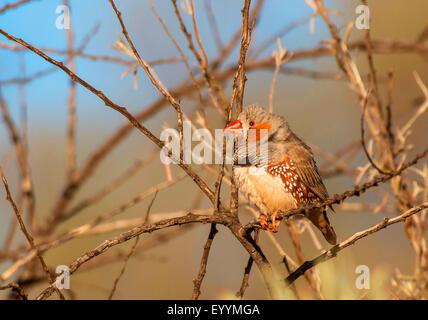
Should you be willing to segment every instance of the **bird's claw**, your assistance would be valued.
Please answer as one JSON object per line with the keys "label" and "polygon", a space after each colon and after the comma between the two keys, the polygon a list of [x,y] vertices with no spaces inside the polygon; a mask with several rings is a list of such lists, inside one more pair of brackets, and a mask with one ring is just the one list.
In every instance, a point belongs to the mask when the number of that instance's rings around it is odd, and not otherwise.
{"label": "bird's claw", "polygon": [[281,221],[282,220],[277,218],[279,218],[277,214],[277,212],[271,215],[271,217],[272,223],[268,223],[266,220],[266,217],[263,213],[260,217],[260,224],[262,228],[270,232],[276,232],[279,225],[280,225]]}

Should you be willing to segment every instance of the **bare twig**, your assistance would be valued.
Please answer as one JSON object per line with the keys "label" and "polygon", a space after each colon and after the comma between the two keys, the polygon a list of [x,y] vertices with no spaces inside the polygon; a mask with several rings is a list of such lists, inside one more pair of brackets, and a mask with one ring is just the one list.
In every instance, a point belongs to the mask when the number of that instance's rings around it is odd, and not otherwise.
{"label": "bare twig", "polygon": [[[242,110],[244,90],[246,81],[245,68],[245,63],[247,51],[251,40],[251,35],[255,22],[255,18],[252,22],[252,25],[249,25],[249,11],[251,0],[245,0],[244,6],[242,10],[242,34],[240,54],[237,71],[236,72],[234,78],[232,93],[230,100],[228,112],[228,121],[231,121],[234,100],[236,100],[236,110],[235,115],[238,116]],[[238,187],[234,178],[234,167],[232,167],[231,182],[231,198],[230,202],[231,214],[233,216],[237,216],[238,210]],[[237,138],[235,138],[235,145],[237,145]]]}
{"label": "bare twig", "polygon": [[[301,265],[305,261],[302,249],[300,243],[300,235],[293,221],[287,221],[287,225],[295,250],[296,255],[299,262]],[[320,285],[315,276],[312,270],[308,270],[304,275],[314,294],[317,299],[325,299],[321,293],[320,289]]]}
{"label": "bare twig", "polygon": [[[0,91],[0,110],[5,123],[14,149],[20,174],[20,190],[26,204],[28,211],[28,220],[32,231],[35,227],[35,197],[33,188],[33,184],[30,167],[28,163],[26,143],[26,135],[21,136],[10,115],[9,110]],[[23,132],[25,135],[25,128]]]}
{"label": "bare twig", "polygon": [[[137,236],[134,243],[126,257],[123,263],[121,270],[119,274],[116,278],[114,282],[113,287],[109,295],[108,300],[111,300],[116,290],[118,282],[124,273],[125,272],[128,261],[135,251],[140,238],[141,237]],[[147,209],[145,218],[144,219],[144,223],[147,223],[151,210],[152,207],[158,193],[157,191],[156,191]]]}
{"label": "bare twig", "polygon": [[17,8],[22,5],[36,0],[21,0],[14,3],[8,4],[7,4],[0,8],[0,15],[8,10]]}
{"label": "bare twig", "polygon": [[[249,280],[250,272],[251,272],[254,260],[250,255],[247,264],[244,270],[244,273],[240,289],[239,290],[236,294],[236,297],[240,299],[242,299],[247,288],[248,288],[249,284]],[[259,235],[259,230],[256,230],[255,232],[255,236],[254,238],[256,242],[257,243]]]}
{"label": "bare twig", "polygon": [[[70,84],[68,106],[68,118],[67,137],[66,156],[67,179],[72,182],[76,167],[76,157],[75,153],[76,145],[75,137],[76,125],[76,83],[70,79]],[[73,23],[71,18],[70,21],[70,26],[67,30],[67,49],[69,53],[68,57],[70,65],[70,69],[74,74],[76,71],[76,65],[74,57],[72,53],[74,48],[74,44]],[[69,0],[63,0],[63,4],[69,8]]]}
{"label": "bare twig", "polygon": [[114,282],[113,287],[109,295],[108,300],[110,300],[112,299],[117,287],[117,285],[120,279],[124,273],[128,262],[130,258],[133,254],[135,251],[135,250],[140,238],[138,235],[135,239],[134,243],[124,261],[121,269],[119,275],[115,278]]}
{"label": "bare twig", "polygon": [[364,96],[364,101],[362,113],[360,123],[361,143],[366,156],[370,163],[379,173],[385,175],[389,173],[379,168],[372,158],[368,150],[367,149],[365,142],[365,137],[364,122],[367,104],[369,95],[371,90],[369,88],[369,90],[365,97]]}
{"label": "bare twig", "polygon": [[135,174],[153,160],[156,155],[158,155],[158,151],[156,150],[143,159],[137,161],[128,169],[122,174],[109,184],[104,187],[92,195],[80,201],[63,215],[60,221],[64,221],[70,218],[80,212],[86,208],[95,204],[102,200],[102,199],[122,185],[130,179],[135,176]]}
{"label": "bare twig", "polygon": [[5,286],[0,286],[0,290],[12,289],[13,291],[17,293],[19,297],[21,297],[22,300],[28,300],[28,297],[23,288],[19,284],[12,282]]}
{"label": "bare twig", "polygon": [[218,231],[214,222],[211,226],[210,231],[208,237],[204,246],[203,254],[201,259],[200,268],[197,278],[193,279],[194,287],[192,297],[192,299],[197,300],[199,297],[201,293],[200,289],[201,285],[206,273],[206,271],[208,260],[209,255],[213,241],[215,236]]}
{"label": "bare twig", "polygon": [[[46,274],[51,285],[54,283],[54,279],[51,274],[44,260],[36,248],[33,237],[31,235],[27,230],[15,203],[11,195],[7,181],[5,176],[1,167],[0,168],[0,175],[3,182],[7,197],[7,199],[10,203],[12,207],[16,217],[19,223],[21,230],[25,236],[30,245],[32,249],[36,249],[36,255],[40,262]],[[64,297],[58,289],[54,289],[62,300],[64,300]]]}
{"label": "bare twig", "polygon": [[391,225],[405,220],[413,215],[418,213],[427,208],[428,208],[428,202],[425,202],[405,212],[401,215],[397,217],[390,219],[386,218],[381,222],[367,229],[357,233],[352,236],[314,259],[304,263],[296,270],[285,279],[287,285],[291,284],[305,272],[313,267],[318,264],[326,261],[336,256],[338,252],[360,240]]}
{"label": "bare twig", "polygon": [[213,36],[217,46],[220,51],[224,48],[220,35],[215,17],[213,13],[211,2],[211,0],[206,0],[204,1],[205,9],[210,25]]}

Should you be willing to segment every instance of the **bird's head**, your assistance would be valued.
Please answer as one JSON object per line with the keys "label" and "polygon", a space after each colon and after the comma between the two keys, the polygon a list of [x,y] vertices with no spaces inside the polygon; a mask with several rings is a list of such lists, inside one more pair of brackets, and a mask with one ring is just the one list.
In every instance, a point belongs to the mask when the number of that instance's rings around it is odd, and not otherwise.
{"label": "bird's head", "polygon": [[[268,134],[268,140],[285,140],[289,134],[289,126],[285,119],[281,116],[272,114],[257,105],[250,105],[243,110],[238,116],[237,120],[228,125],[224,130],[233,134],[243,136],[247,138],[253,135],[257,141],[265,134]],[[254,130],[255,135],[249,134],[250,130]]]}

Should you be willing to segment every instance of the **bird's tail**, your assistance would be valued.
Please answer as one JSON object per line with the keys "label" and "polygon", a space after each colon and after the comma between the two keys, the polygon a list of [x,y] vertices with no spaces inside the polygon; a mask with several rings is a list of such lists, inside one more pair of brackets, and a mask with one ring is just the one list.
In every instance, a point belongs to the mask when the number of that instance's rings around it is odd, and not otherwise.
{"label": "bird's tail", "polygon": [[335,245],[337,240],[336,234],[327,217],[326,211],[322,208],[317,209],[313,210],[306,214],[306,217],[321,231],[325,238],[330,244]]}

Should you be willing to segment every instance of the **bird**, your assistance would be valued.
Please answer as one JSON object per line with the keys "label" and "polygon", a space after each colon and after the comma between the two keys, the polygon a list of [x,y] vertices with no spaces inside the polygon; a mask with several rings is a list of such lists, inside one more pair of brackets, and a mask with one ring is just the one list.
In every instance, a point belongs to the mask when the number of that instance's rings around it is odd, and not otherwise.
{"label": "bird", "polygon": [[[254,159],[254,155],[249,154],[251,148],[244,144],[245,150],[244,157],[247,158],[242,161],[242,154],[238,155],[240,147],[235,147],[234,178],[241,193],[250,203],[255,205],[260,211],[260,224],[266,231],[275,232],[281,221],[278,217],[278,212],[284,212],[288,210],[321,203],[329,197],[328,192],[319,173],[311,148],[293,132],[284,117],[269,112],[256,104],[248,106],[240,113],[235,121],[226,126],[225,131],[241,137],[247,142],[252,139],[258,141],[267,141],[267,159],[262,163],[249,163],[250,159]],[[324,237],[330,244],[335,245],[337,238],[334,230],[330,223],[325,208],[315,208],[306,212],[305,216],[320,230]],[[264,174],[253,174],[251,170],[256,168]],[[270,216],[271,224],[267,222],[266,216]]]}

